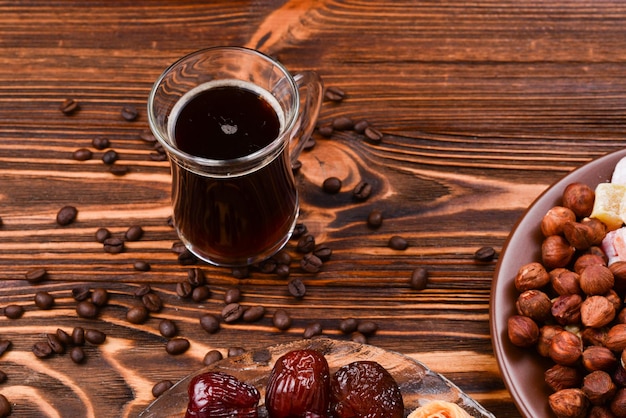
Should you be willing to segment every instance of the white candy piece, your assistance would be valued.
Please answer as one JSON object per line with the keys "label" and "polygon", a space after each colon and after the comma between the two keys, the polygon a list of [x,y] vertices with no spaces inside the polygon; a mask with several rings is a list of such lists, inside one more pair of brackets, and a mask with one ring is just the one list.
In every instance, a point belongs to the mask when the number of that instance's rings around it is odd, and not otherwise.
{"label": "white candy piece", "polygon": [[614,169],[611,181],[611,183],[617,184],[626,185],[626,156],[617,163]]}

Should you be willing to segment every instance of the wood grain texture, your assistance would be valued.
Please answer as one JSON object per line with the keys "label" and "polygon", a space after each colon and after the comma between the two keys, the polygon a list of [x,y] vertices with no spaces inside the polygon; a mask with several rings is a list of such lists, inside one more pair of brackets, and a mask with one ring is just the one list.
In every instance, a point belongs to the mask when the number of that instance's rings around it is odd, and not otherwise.
{"label": "wood grain texture", "polygon": [[[591,159],[623,147],[626,100],[626,7],[621,1],[504,1],[454,2],[326,0],[196,2],[192,1],[75,2],[0,2],[0,258],[0,307],[18,303],[27,310],[21,319],[0,318],[0,338],[12,341],[11,349],[0,357],[0,367],[9,377],[0,390],[13,404],[13,416],[104,417],[135,416],[152,401],[151,386],[163,379],[177,380],[202,366],[203,355],[212,348],[226,354],[229,347],[253,349],[301,338],[307,324],[320,320],[326,336],[349,340],[338,329],[340,319],[350,317],[377,322],[379,330],[368,342],[409,355],[442,373],[497,416],[520,416],[499,375],[490,340],[488,318],[490,288],[495,262],[477,263],[473,252],[485,245],[499,249],[524,209],[550,184]],[[151,160],[152,146],[139,138],[148,125],[144,109],[151,85],[168,65],[187,52],[217,44],[253,46],[277,58],[295,73],[307,69],[319,71],[328,86],[340,87],[349,94],[342,103],[324,103],[319,124],[329,123],[338,116],[365,119],[386,135],[378,145],[351,131],[336,132],[329,140],[316,135],[316,147],[300,155],[303,166],[297,176],[301,200],[301,219],[317,239],[333,248],[332,258],[316,276],[300,271],[293,241],[286,248],[295,257],[291,277],[303,278],[308,292],[301,301],[289,296],[284,279],[254,271],[247,279],[235,279],[229,270],[202,265],[214,295],[202,304],[179,298],[174,289],[192,266],[181,265],[171,248],[177,234],[168,226],[170,182],[168,162]],[[66,354],[39,361],[30,348],[58,328],[69,332],[77,326],[102,330],[108,335],[104,345],[86,345],[86,362],[75,366]],[[225,324],[217,335],[206,334],[197,324],[200,314],[221,312],[224,291],[233,285],[242,289],[244,306],[265,305],[268,315],[258,323]],[[80,285],[106,288],[112,297],[96,319],[77,318],[71,290]],[[164,300],[164,308],[141,326],[125,321],[125,310],[140,303],[132,292],[146,283]],[[119,237],[132,225],[141,225],[146,232],[140,241],[128,242],[124,254],[107,254],[93,236],[103,226]],[[158,327],[159,318],[172,318],[192,345],[185,354],[167,355]],[[114,177],[90,142],[99,136],[109,138],[129,174]],[[409,276],[417,266],[429,269],[430,287],[420,292],[408,288]],[[62,228],[55,223],[56,212],[65,205],[75,205],[80,212],[75,223]],[[282,333],[272,326],[270,315],[281,307],[294,317],[293,327]],[[350,191],[362,179],[374,185],[374,193],[366,202],[355,202]],[[32,295],[42,289],[57,297],[53,310],[36,309]],[[330,175],[343,179],[342,193],[327,196],[320,185]],[[383,210],[383,227],[373,230],[364,223],[371,209]],[[386,243],[392,235],[403,235],[410,243],[406,251],[391,250]],[[34,285],[23,279],[26,271],[45,267],[47,279]],[[69,117],[58,109],[65,98],[77,99],[81,109]],[[141,115],[132,123],[119,116],[123,105],[136,105]],[[95,152],[91,161],[73,161],[72,151],[85,147]],[[137,259],[151,263],[151,272],[137,272],[132,268]]]}

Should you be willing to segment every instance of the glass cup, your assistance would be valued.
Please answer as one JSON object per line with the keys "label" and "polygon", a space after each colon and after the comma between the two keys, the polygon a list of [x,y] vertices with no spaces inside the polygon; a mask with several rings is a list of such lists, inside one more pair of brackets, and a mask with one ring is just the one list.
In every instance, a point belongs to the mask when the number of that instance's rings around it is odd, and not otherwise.
{"label": "glass cup", "polygon": [[180,238],[193,254],[211,264],[231,267],[249,265],[267,258],[281,249],[290,238],[296,223],[299,209],[298,194],[292,168],[316,123],[323,97],[323,83],[315,72],[305,71],[293,76],[279,63],[258,51],[240,47],[213,47],[189,54],[168,67],[154,85],[148,98],[148,114],[151,130],[166,152],[171,164],[173,221]]}

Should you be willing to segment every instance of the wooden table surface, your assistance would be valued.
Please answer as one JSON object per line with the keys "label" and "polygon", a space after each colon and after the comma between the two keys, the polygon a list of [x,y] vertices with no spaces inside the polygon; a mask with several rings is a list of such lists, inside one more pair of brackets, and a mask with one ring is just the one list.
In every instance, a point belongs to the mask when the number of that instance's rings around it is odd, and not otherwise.
{"label": "wooden table surface", "polygon": [[[409,355],[443,374],[498,417],[520,416],[500,376],[492,348],[489,325],[490,289],[496,262],[476,262],[474,252],[487,245],[499,252],[515,223],[540,192],[572,170],[597,157],[624,147],[626,111],[626,5],[619,0],[372,1],[335,0],[249,1],[48,1],[0,2],[0,307],[19,305],[25,309],[20,319],[0,318],[0,339],[12,342],[0,359],[0,369],[8,375],[0,390],[13,404],[13,416],[104,417],[135,416],[153,400],[152,386],[163,379],[175,381],[202,367],[204,355],[215,348],[225,356],[230,348],[254,349],[303,338],[304,328],[319,321],[326,337],[351,340],[339,331],[340,320],[350,317],[378,324],[378,331],[366,339],[370,344]],[[324,102],[318,123],[327,124],[341,116],[365,120],[385,135],[378,144],[353,131],[336,131],[330,139],[315,133],[316,146],[301,155],[302,168],[297,175],[302,207],[300,219],[319,243],[327,244],[334,252],[317,275],[301,271],[294,240],[285,248],[293,257],[290,278],[302,278],[308,290],[303,299],[290,296],[284,279],[252,269],[248,278],[236,279],[230,269],[181,263],[172,248],[178,237],[170,225],[170,167],[141,136],[148,127],[145,106],[151,85],[169,64],[188,52],[214,45],[240,45],[256,48],[278,59],[293,72],[315,69],[329,86],[346,92],[343,102]],[[85,344],[85,362],[75,365],[66,353],[39,360],[31,348],[59,328],[70,333],[76,327],[100,330],[107,335],[104,345]],[[225,324],[212,336],[200,327],[198,318],[205,313],[221,313],[227,288],[240,288],[243,306],[264,305],[267,314],[260,322]],[[164,301],[162,309],[141,325],[126,321],[126,310],[142,303],[133,293],[145,284]],[[74,295],[80,287],[107,289],[110,299],[94,319],[78,317]],[[199,303],[177,296],[176,287],[194,267],[204,271],[213,296]],[[141,240],[126,242],[123,254],[109,254],[95,238],[96,230],[107,227],[116,238],[136,224],[145,230]],[[157,326],[164,317],[173,320],[191,348],[182,354],[170,355]],[[114,175],[91,142],[102,136],[119,155]],[[420,292],[408,286],[412,271],[421,267],[429,271],[429,286]],[[291,328],[282,332],[271,324],[275,310],[284,308],[294,320]],[[371,198],[355,203],[351,190],[362,179],[374,186]],[[66,227],[56,224],[57,211],[68,205],[78,209],[77,219]],[[54,296],[56,304],[48,311],[35,306],[34,293],[43,290]],[[321,183],[333,175],[344,181],[340,194],[323,193]],[[367,228],[366,218],[373,209],[381,210],[385,220],[379,229]],[[391,249],[387,242],[392,235],[404,236],[409,245],[405,251]],[[73,99],[81,106],[72,115],[58,110],[65,99]],[[124,106],[134,106],[140,113],[134,122],[120,116]],[[84,147],[94,152],[91,159],[77,162],[72,153]],[[41,282],[26,281],[26,275],[40,268],[47,273]],[[144,273],[133,268],[136,261],[147,262],[152,269]]]}

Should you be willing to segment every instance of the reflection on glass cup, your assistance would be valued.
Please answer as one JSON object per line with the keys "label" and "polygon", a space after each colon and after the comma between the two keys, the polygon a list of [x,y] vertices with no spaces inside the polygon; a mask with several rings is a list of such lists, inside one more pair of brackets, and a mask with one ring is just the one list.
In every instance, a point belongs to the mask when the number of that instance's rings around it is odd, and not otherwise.
{"label": "reflection on glass cup", "polygon": [[173,220],[181,240],[200,259],[220,266],[242,266],[260,261],[280,250],[289,239],[296,223],[298,214],[298,195],[291,167],[298,157],[315,124],[322,101],[323,83],[315,72],[307,71],[293,76],[279,63],[257,51],[238,47],[215,47],[195,52],[182,58],[165,70],[153,87],[148,100],[148,113],[151,130],[167,152],[171,164]]}

